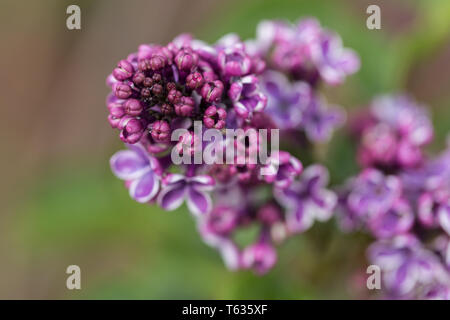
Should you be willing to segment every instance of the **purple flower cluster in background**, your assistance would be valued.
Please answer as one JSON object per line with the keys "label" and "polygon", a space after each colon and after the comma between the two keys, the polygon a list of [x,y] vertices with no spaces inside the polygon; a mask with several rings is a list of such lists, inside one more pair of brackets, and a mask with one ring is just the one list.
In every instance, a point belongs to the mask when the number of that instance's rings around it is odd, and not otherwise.
{"label": "purple flower cluster in background", "polygon": [[384,292],[388,298],[405,299],[450,298],[450,148],[437,156],[427,156],[422,148],[432,141],[433,128],[425,109],[405,95],[376,97],[366,114],[358,115],[351,127],[354,137],[358,142],[358,159],[363,169],[357,176],[349,179],[339,192],[339,214],[341,226],[346,230],[365,229],[378,240],[369,248],[368,255],[371,262],[381,267],[383,276]]}
{"label": "purple flower cluster in background", "polygon": [[317,90],[321,83],[332,85],[337,85],[343,82],[346,76],[356,72],[359,68],[360,62],[356,54],[351,50],[343,47],[341,38],[336,34],[321,27],[317,19],[307,18],[294,25],[281,21],[262,21],[257,28],[257,39],[246,42],[252,51],[265,57],[268,69],[263,75],[263,89],[268,97],[267,112],[273,119],[279,129],[291,129],[304,132],[310,142],[324,142],[330,139],[334,129],[345,122],[345,114],[338,106],[329,106]]}
{"label": "purple flower cluster in background", "polygon": [[[309,230],[315,220],[326,221],[331,217],[338,200],[336,194],[327,188],[329,178],[327,168],[314,163],[304,169],[301,160],[286,151],[270,151],[267,163],[255,164],[216,164],[174,165],[169,157],[173,150],[181,154],[187,151],[193,157],[195,141],[199,138],[193,128],[194,121],[202,121],[204,128],[225,129],[279,129],[282,136],[294,133],[312,143],[329,141],[335,128],[343,124],[346,116],[339,107],[328,106],[319,92],[320,84],[337,85],[359,68],[359,59],[353,51],[343,48],[340,37],[323,28],[315,19],[305,19],[295,25],[274,21],[264,21],[258,27],[256,39],[243,41],[235,34],[226,35],[214,44],[210,45],[185,34],[179,36],[167,45],[142,44],[138,50],[119,62],[107,80],[111,92],[107,99],[108,120],[128,148],[115,154],[111,159],[112,170],[119,178],[124,180],[132,198],[138,202],[156,204],[167,210],[174,210],[184,203],[197,220],[199,232],[206,243],[217,249],[230,269],[251,269],[261,275],[273,267],[277,259],[276,246],[289,236]],[[252,243],[238,243],[235,233],[255,225],[259,233]],[[172,132],[180,127],[189,130],[177,141],[171,141]],[[259,150],[261,141],[257,140],[243,143],[251,150]],[[261,175],[261,169],[278,169],[268,170],[269,174]],[[302,149],[297,153],[301,159]]]}

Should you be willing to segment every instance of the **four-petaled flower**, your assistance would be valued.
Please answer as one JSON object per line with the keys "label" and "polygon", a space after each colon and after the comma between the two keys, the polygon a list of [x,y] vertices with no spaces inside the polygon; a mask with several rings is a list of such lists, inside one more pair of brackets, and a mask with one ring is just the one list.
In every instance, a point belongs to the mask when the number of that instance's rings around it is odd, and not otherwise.
{"label": "four-petaled flower", "polygon": [[286,221],[288,229],[292,232],[301,232],[306,230],[312,226],[315,220],[324,221],[328,220],[332,215],[337,202],[337,197],[335,193],[325,188],[328,183],[329,178],[327,169],[320,165],[312,165],[304,170],[298,181],[294,181],[288,188],[282,189],[275,189],[274,194],[276,198],[286,209]]}
{"label": "four-petaled flower", "polygon": [[148,202],[154,198],[158,192],[159,188],[159,182],[161,174],[161,168],[157,159],[148,154],[141,144],[137,144],[133,145],[127,145],[130,150],[123,150],[119,151],[111,157],[110,162],[111,168],[114,174],[119,178],[126,181],[129,185],[129,191],[132,198],[138,202],[143,203]]}
{"label": "four-petaled flower", "polygon": [[198,215],[206,214],[211,210],[212,206],[211,198],[208,192],[213,190],[215,183],[214,179],[207,175],[198,175],[189,177],[179,174],[169,174],[162,180],[162,189],[158,196],[157,201],[162,208],[169,211],[177,209],[183,202],[185,200],[191,213]]}

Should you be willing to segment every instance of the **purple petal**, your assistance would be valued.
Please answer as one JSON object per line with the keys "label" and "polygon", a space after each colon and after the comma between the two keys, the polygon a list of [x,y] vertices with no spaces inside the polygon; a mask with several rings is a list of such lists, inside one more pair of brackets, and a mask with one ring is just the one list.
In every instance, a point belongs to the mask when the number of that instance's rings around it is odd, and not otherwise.
{"label": "purple petal", "polygon": [[188,207],[193,214],[196,215],[203,215],[207,213],[211,210],[212,206],[212,202],[208,194],[205,193],[197,190],[194,188],[190,187],[189,189],[188,187],[187,199],[187,203]]}
{"label": "purple petal", "polygon": [[159,182],[155,175],[152,171],[149,171],[140,178],[135,180],[131,183],[129,191],[132,198],[141,203],[145,203],[149,201],[157,194],[159,187]]}
{"label": "purple petal", "polygon": [[194,188],[200,191],[211,191],[215,185],[215,181],[211,176],[207,175],[199,175],[193,177],[189,179],[189,184]]}
{"label": "purple petal", "polygon": [[314,219],[314,214],[312,210],[312,205],[307,203],[307,201],[303,201],[305,202],[298,203],[297,207],[293,210],[288,210],[286,217],[286,221],[288,229],[292,232],[302,232],[308,229],[312,226]]}
{"label": "purple petal", "polygon": [[170,211],[174,210],[181,206],[184,200],[186,192],[186,186],[183,184],[177,184],[171,187],[171,186],[163,188],[158,197],[157,201],[160,206],[164,209]]}
{"label": "purple petal", "polygon": [[141,157],[141,155],[133,151],[129,150],[123,150],[116,153],[111,157],[110,161],[110,165],[112,170],[115,175],[121,179],[126,180],[133,180],[139,177],[146,171],[150,170],[149,164],[146,158]]}

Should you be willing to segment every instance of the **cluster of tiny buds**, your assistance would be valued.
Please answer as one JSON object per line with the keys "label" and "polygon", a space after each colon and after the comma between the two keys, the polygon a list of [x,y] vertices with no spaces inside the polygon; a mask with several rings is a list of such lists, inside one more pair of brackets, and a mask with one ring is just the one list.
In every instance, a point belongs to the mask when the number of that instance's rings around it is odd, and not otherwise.
{"label": "cluster of tiny buds", "polygon": [[[220,102],[225,89],[222,81],[218,77],[211,66],[205,61],[201,59],[195,51],[188,47],[178,48],[172,43],[165,47],[147,46],[140,48],[138,53],[130,55],[126,60],[120,60],[109,79],[113,93],[108,100],[109,115],[108,119],[112,127],[121,130],[120,137],[124,142],[133,144],[139,141],[147,129],[156,142],[168,142],[170,138],[172,120],[177,117],[203,120],[206,127],[221,129],[225,127],[225,121],[227,113],[224,108],[219,108],[215,104]],[[199,97],[201,101],[197,102],[195,97]]]}

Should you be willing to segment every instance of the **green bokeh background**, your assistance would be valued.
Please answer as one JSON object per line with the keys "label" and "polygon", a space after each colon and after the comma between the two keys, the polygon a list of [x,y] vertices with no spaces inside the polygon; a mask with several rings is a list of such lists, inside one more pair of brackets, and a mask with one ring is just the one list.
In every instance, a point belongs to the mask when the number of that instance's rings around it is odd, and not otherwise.
{"label": "green bokeh background", "polygon": [[[364,288],[366,264],[364,250],[371,239],[361,234],[345,234],[339,231],[335,221],[315,225],[310,231],[291,239],[278,248],[279,261],[275,268],[265,276],[259,277],[248,271],[230,272],[225,268],[219,255],[200,240],[194,220],[184,206],[173,212],[165,212],[157,207],[138,204],[131,200],[121,182],[111,174],[108,163],[109,156],[122,147],[114,131],[107,129],[104,78],[114,63],[131,50],[126,47],[110,53],[89,84],[98,88],[89,108],[80,110],[88,119],[90,109],[96,109],[102,132],[107,132],[106,138],[83,150],[83,141],[74,143],[74,152],[50,154],[22,175],[11,173],[5,177],[4,208],[0,238],[4,259],[0,259],[0,298],[117,299],[339,299],[374,297]],[[436,139],[429,152],[443,148],[450,126],[449,59],[450,1],[344,1],[234,0],[215,4],[212,8],[189,23],[189,29],[198,37],[212,42],[227,32],[236,32],[244,38],[253,37],[257,23],[262,19],[279,18],[294,20],[304,16],[316,16],[323,25],[340,33],[346,46],[355,49],[361,57],[362,69],[339,88],[323,88],[329,102],[340,104],[351,111],[364,105],[376,94],[403,91],[411,92],[417,99],[429,105],[436,125]],[[354,159],[354,148],[341,129],[328,146],[323,147],[318,160],[330,168],[333,184],[358,171]],[[85,22],[80,34],[94,27],[95,13],[119,4],[115,1],[79,1]],[[82,290],[69,291],[65,287],[66,267],[72,264],[80,265],[82,272]],[[368,30],[365,26],[367,5],[380,4],[382,15],[382,30]],[[80,35],[75,41],[67,30],[62,30],[55,50],[74,51],[87,40]],[[64,22],[65,1],[42,1],[42,5],[48,6],[50,20],[56,25]],[[140,42],[166,41],[182,30],[174,29],[155,41],[150,37]],[[103,34],[118,43],[125,41],[126,33]],[[71,137],[87,133],[82,119]],[[4,147],[20,149],[13,136]],[[63,123],[53,134],[65,132]],[[27,110],[36,110],[39,105],[31,103]],[[116,23],[125,27],[128,21],[119,19]],[[187,2],[177,2],[174,6],[184,8]],[[46,135],[46,143],[53,143],[52,135]],[[157,29],[150,20],[141,23]],[[14,131],[13,122],[8,122],[9,132]],[[78,61],[94,59],[87,54]],[[64,97],[59,97],[61,108],[65,106]],[[100,49],[91,48],[95,54],[101,54]],[[17,158],[27,156],[17,151]],[[95,136],[97,131],[92,128],[90,135]],[[25,30],[35,27],[31,22]],[[153,8],[159,10],[160,1]],[[70,145],[72,140],[68,138],[65,143]],[[4,103],[2,109],[12,105]],[[76,92],[78,87],[70,87]]]}

